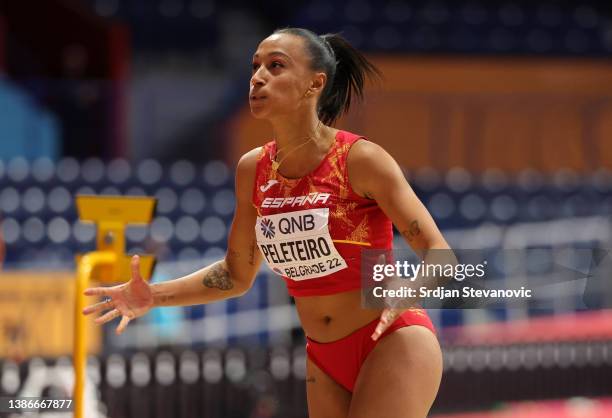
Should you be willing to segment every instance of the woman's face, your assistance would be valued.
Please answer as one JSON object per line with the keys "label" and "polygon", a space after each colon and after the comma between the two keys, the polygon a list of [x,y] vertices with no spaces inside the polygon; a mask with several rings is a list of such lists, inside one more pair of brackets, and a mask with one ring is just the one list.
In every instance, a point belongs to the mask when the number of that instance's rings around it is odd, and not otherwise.
{"label": "woman's face", "polygon": [[314,105],[310,97],[306,98],[305,94],[313,84],[317,75],[310,67],[310,60],[305,50],[304,41],[301,37],[289,34],[273,34],[260,43],[253,57],[253,63],[249,97],[251,113],[258,119],[268,119],[293,113],[305,107]]}

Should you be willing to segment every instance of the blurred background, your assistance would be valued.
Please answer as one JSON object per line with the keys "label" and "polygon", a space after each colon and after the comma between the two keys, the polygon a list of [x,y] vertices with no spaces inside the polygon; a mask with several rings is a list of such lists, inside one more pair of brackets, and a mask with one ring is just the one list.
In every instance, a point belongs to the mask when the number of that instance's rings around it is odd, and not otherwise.
{"label": "blurred background", "polygon": [[[319,33],[339,31],[383,70],[385,81],[368,89],[365,102],[353,109],[337,126],[367,136],[393,154],[453,248],[478,249],[493,259],[507,249],[545,248],[557,257],[571,257],[573,248],[600,250],[594,264],[606,259],[612,238],[612,4],[592,1],[364,0],[265,2],[202,0],[29,0],[0,2],[0,396],[67,395],[71,390],[75,255],[95,249],[95,226],[78,221],[74,200],[77,194],[157,196],[157,214],[151,225],[127,229],[127,252],[156,254],[158,262],[152,281],[172,279],[223,257],[234,205],[233,178],[235,164],[242,153],[271,139],[270,128],[250,117],[247,99],[251,57],[258,43],[277,27],[302,26]],[[109,328],[90,327],[87,393],[87,417],[306,417],[304,338],[283,282],[263,266],[253,288],[245,297],[205,306],[159,309],[131,324],[120,338]],[[578,295],[562,295],[546,309],[519,306],[464,310],[429,310],[444,348],[445,374],[432,417],[604,418],[612,415],[612,313],[604,309],[585,309]],[[396,246],[407,247],[398,235]]]}

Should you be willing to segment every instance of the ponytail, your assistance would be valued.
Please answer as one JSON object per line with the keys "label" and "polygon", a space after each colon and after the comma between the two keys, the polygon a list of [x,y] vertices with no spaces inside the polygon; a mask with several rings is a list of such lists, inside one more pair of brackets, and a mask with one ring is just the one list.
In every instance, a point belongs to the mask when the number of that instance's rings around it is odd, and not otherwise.
{"label": "ponytail", "polygon": [[319,99],[317,107],[318,118],[325,124],[331,126],[343,114],[348,112],[355,95],[359,101],[363,99],[363,91],[366,78],[379,80],[382,76],[381,72],[345,39],[340,34],[327,34],[319,36],[309,30],[300,28],[285,28],[274,31],[274,33],[286,33],[302,37],[305,41],[307,49],[311,57],[311,65],[314,70],[324,71],[327,76],[326,85]]}

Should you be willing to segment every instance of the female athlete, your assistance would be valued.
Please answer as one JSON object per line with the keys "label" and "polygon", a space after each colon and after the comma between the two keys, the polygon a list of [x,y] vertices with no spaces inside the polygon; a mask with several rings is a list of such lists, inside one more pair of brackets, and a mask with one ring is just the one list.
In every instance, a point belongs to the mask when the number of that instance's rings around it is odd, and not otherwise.
{"label": "female athlete", "polygon": [[365,79],[379,74],[377,69],[339,35],[317,35],[305,29],[285,28],[276,31],[260,43],[254,55],[249,97],[251,112],[256,118],[270,121],[274,132],[274,140],[245,154],[237,164],[235,181],[236,205],[225,258],[185,277],[150,285],[140,278],[138,256],[132,258],[132,280],[114,287],[88,289],[85,294],[105,296],[107,300],[85,308],[84,314],[106,311],[95,322],[104,323],[122,316],[116,332],[121,333],[131,320],[144,314],[153,307],[202,304],[242,295],[250,288],[263,259],[285,280],[290,294],[294,297],[299,317],[307,339],[307,398],[310,418],[366,417],[403,418],[425,417],[434,401],[441,380],[442,366],[441,351],[432,326],[425,312],[419,309],[365,309],[361,306],[360,285],[360,255],[363,248],[392,248],[392,222],[413,249],[421,255],[430,249],[449,249],[448,245],[426,209],[413,192],[395,160],[381,147],[355,134],[332,127],[336,119],[347,110],[355,96],[362,98]]}

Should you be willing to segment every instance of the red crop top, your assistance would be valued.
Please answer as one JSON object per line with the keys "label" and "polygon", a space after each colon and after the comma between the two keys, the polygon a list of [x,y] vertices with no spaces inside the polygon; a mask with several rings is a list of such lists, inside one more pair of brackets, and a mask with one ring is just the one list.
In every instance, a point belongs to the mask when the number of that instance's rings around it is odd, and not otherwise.
{"label": "red crop top", "polygon": [[361,137],[350,132],[338,130],[334,143],[326,156],[312,172],[300,179],[287,179],[271,168],[271,162],[276,150],[276,143],[272,141],[265,144],[258,158],[253,195],[253,203],[259,213],[255,227],[258,246],[269,267],[285,279],[290,296],[328,295],[361,288],[361,249],[391,249],[393,235],[392,224],[374,200],[362,197],[355,193],[349,183],[346,160],[350,147]]}

